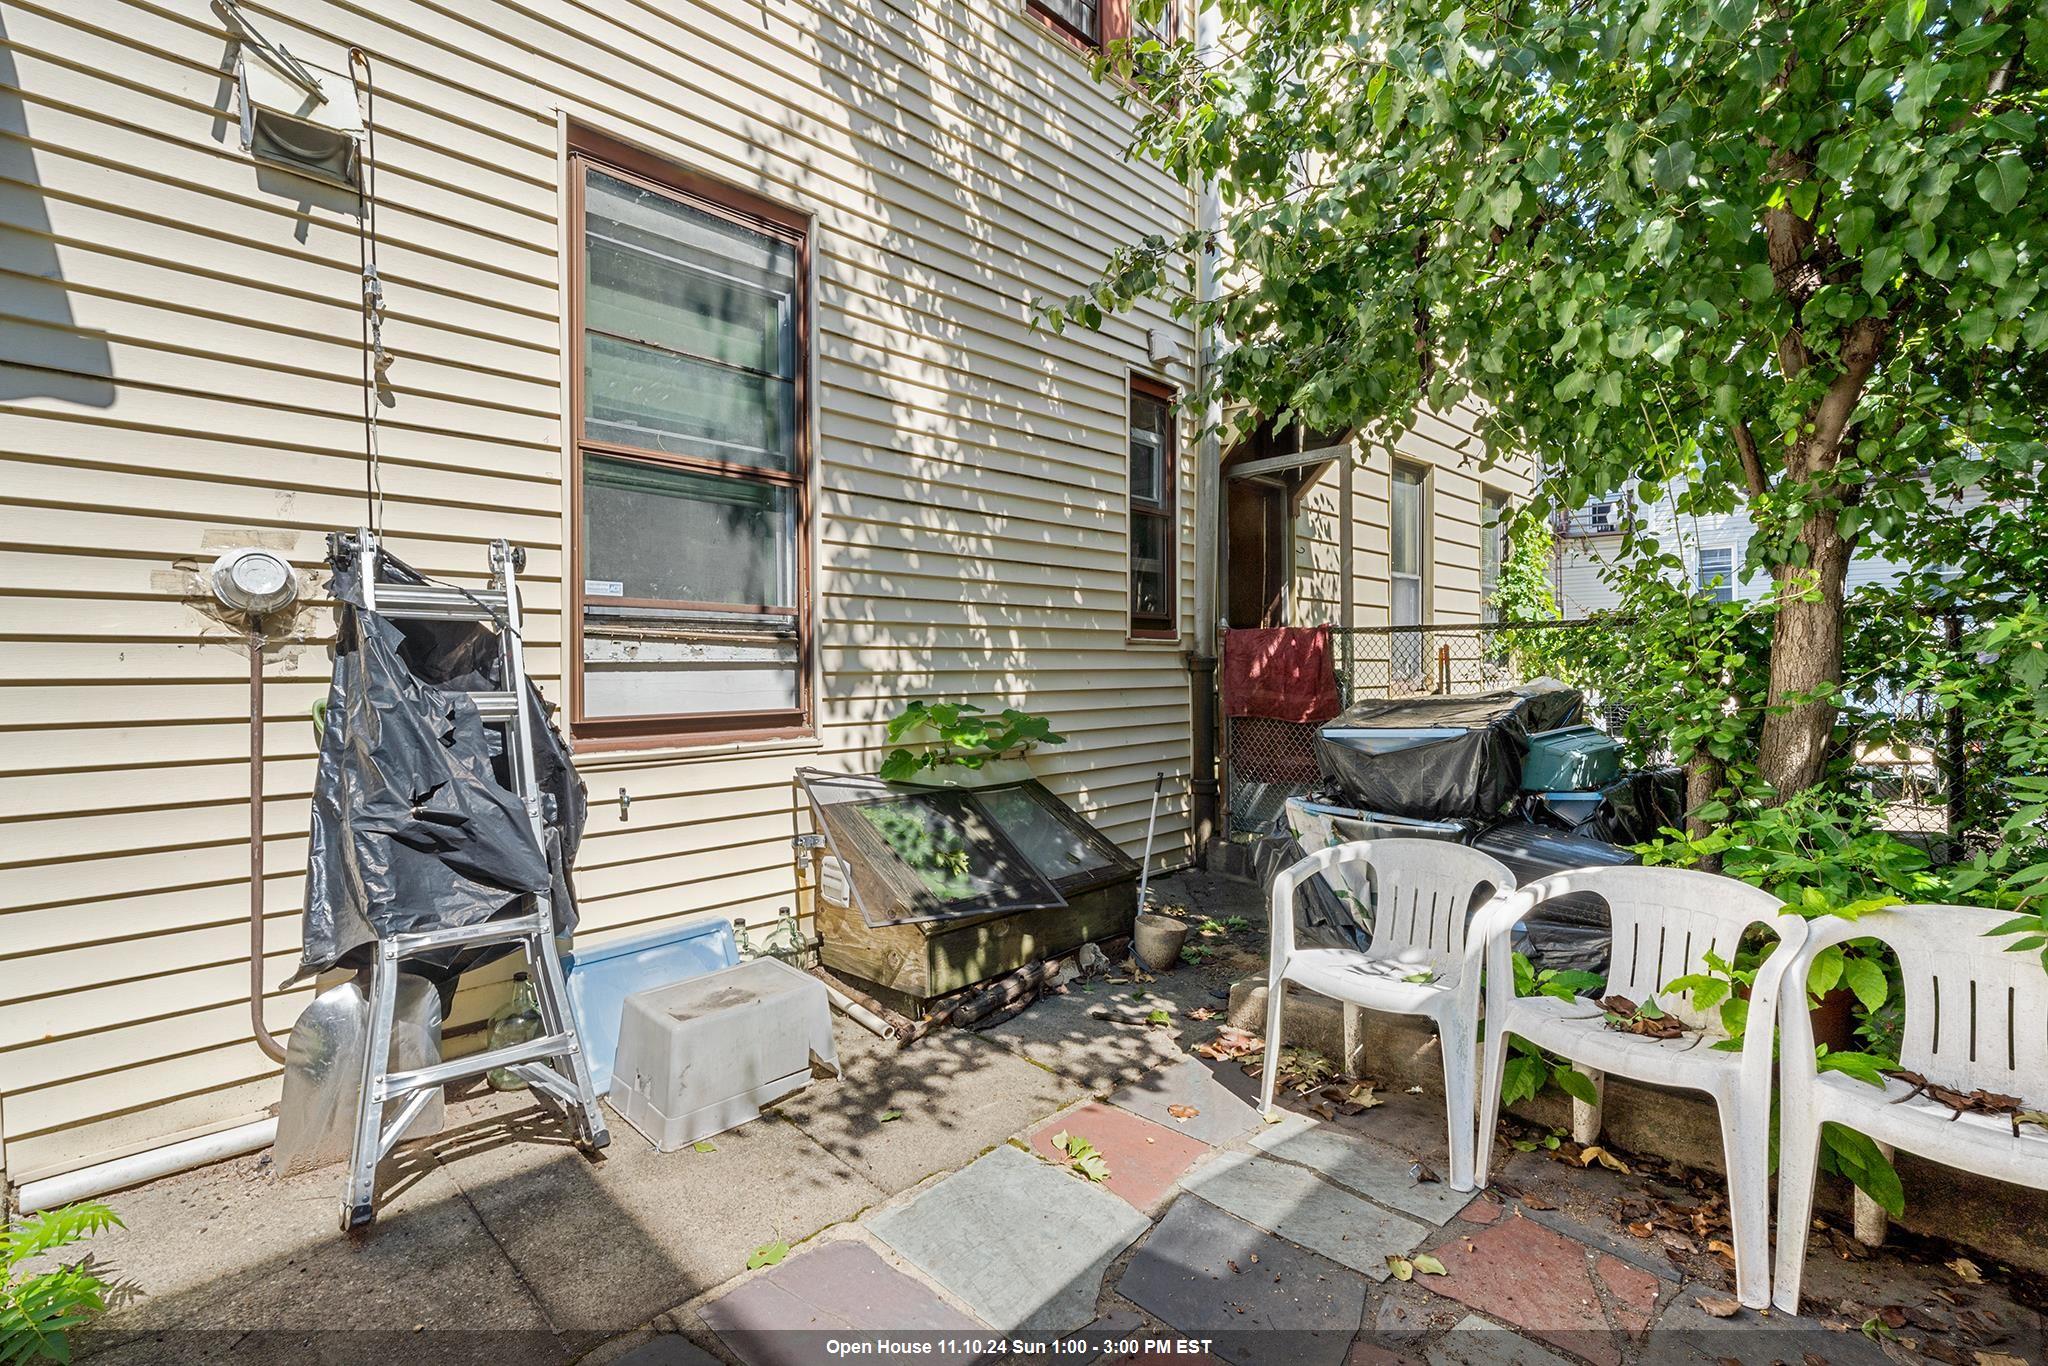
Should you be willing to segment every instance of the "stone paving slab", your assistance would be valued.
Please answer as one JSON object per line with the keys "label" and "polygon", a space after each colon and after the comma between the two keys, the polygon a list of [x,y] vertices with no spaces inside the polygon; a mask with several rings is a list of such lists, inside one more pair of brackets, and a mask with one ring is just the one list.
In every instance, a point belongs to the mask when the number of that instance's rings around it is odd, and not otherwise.
{"label": "stone paving slab", "polygon": [[747,1366],[779,1366],[815,1362],[825,1354],[818,1333],[951,1332],[970,1336],[984,1332],[983,1326],[945,1302],[927,1286],[886,1263],[869,1245],[841,1238],[799,1253],[763,1274],[749,1279],[697,1311],[704,1321]]}
{"label": "stone paving slab", "polygon": [[1143,1211],[1158,1206],[1192,1163],[1209,1151],[1208,1146],[1170,1124],[1164,1125],[1100,1102],[1090,1102],[1073,1111],[1044,1121],[1027,1136],[1033,1150],[1056,1165],[1067,1160],[1054,1146],[1053,1139],[1064,1132],[1087,1139],[1103,1154],[1110,1173],[1103,1187]]}
{"label": "stone paving slab", "polygon": [[[1259,1127],[1261,1121],[1254,1104],[1232,1093],[1202,1061],[1190,1058],[1150,1075],[1110,1096],[1110,1103],[1161,1124],[1170,1125],[1210,1146],[1222,1146]],[[1176,1121],[1168,1111],[1174,1105],[1192,1106],[1198,1115],[1184,1122]]]}
{"label": "stone paving slab", "polygon": [[1413,1250],[1427,1234],[1428,1228],[1412,1219],[1384,1210],[1323,1181],[1305,1169],[1242,1153],[1226,1153],[1192,1173],[1183,1183],[1184,1187],[1247,1223],[1276,1234],[1378,1281],[1389,1276],[1385,1256]]}
{"label": "stone paving slab", "polygon": [[1120,1252],[1145,1232],[1149,1222],[1119,1198],[1007,1144],[916,1195],[909,1203],[882,1211],[868,1219],[869,1230],[999,1331],[1069,1332],[1093,1319],[1103,1273]]}
{"label": "stone paving slab", "polygon": [[1570,1366],[1565,1359],[1512,1332],[1477,1315],[1468,1315],[1453,1326],[1449,1333],[1426,1349],[1424,1357],[1429,1366]]}
{"label": "stone paving slab", "polygon": [[[1597,1363],[1620,1363],[1624,1345],[1647,1328],[1661,1286],[1658,1279],[1524,1217],[1507,1217],[1494,1224],[1449,1240],[1435,1251],[1449,1274],[1430,1278],[1428,1288],[1502,1320],[1521,1331]],[[1603,1295],[1614,1302],[1616,1322],[1611,1323],[1603,1305]]]}
{"label": "stone paving slab", "polygon": [[1201,1199],[1185,1196],[1176,1201],[1125,1269],[1116,1287],[1119,1293],[1156,1318],[1192,1337],[1217,1337],[1216,1354],[1241,1366],[1336,1366],[1343,1361],[1362,1316],[1367,1282],[1354,1272],[1264,1232]]}
{"label": "stone paving slab", "polygon": [[904,1049],[840,1022],[836,1040],[844,1076],[837,1082],[817,1082],[779,1105],[777,1112],[884,1192],[894,1194],[935,1173],[964,1166],[982,1152],[1082,1096],[1082,1090],[1004,1048],[964,1031],[942,1031]]}
{"label": "stone paving slab", "polygon": [[1443,1178],[1446,1172],[1432,1166],[1440,1178],[1434,1182],[1417,1183],[1410,1174],[1416,1159],[1399,1150],[1342,1132],[1296,1114],[1252,1137],[1252,1145],[1276,1157],[1313,1168],[1335,1181],[1404,1212],[1442,1225],[1472,1200],[1472,1192],[1454,1192]]}

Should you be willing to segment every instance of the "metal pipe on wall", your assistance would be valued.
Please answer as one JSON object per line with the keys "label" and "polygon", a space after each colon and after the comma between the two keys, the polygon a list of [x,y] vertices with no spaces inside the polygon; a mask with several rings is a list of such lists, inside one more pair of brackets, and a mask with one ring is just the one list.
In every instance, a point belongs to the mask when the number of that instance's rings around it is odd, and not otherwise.
{"label": "metal pipe on wall", "polygon": [[265,1055],[282,1064],[286,1059],[286,1050],[268,1029],[264,1011],[265,884],[264,879],[264,702],[263,651],[265,639],[259,623],[252,620],[248,636],[250,663],[250,1008],[253,1036]]}
{"label": "metal pipe on wall", "polygon": [[[1196,451],[1195,643],[1187,658],[1190,679],[1193,738],[1191,797],[1194,853],[1199,862],[1218,829],[1220,784],[1217,776],[1216,677],[1221,580],[1219,551],[1224,510],[1221,498],[1220,402],[1210,391],[1216,359],[1216,340],[1214,328],[1203,325],[1196,338],[1196,392],[1205,394]],[[1216,297],[1215,236],[1221,225],[1220,197],[1214,184],[1204,181],[1197,190],[1196,220],[1200,235],[1196,265],[1196,299],[1198,312]],[[1213,6],[1204,4],[1197,7],[1196,42],[1204,63],[1213,63],[1220,50],[1220,16]]]}

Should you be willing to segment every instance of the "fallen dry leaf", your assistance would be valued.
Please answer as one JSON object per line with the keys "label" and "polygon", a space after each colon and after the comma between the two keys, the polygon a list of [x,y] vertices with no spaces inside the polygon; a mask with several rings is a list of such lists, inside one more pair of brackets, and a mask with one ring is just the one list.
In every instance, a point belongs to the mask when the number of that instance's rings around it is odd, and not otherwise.
{"label": "fallen dry leaf", "polygon": [[1716,1239],[1708,1241],[1707,1248],[1708,1252],[1718,1254],[1724,1257],[1732,1264],[1735,1259],[1735,1252],[1731,1245],[1724,1241]]}
{"label": "fallen dry leaf", "polygon": [[1584,1148],[1578,1157],[1581,1167],[1588,1167],[1596,1161],[1609,1170],[1626,1175],[1631,1170],[1627,1164],[1601,1146],[1593,1145]]}
{"label": "fallen dry leaf", "polygon": [[1966,1283],[1974,1285],[1982,1284],[1984,1279],[1980,1268],[1967,1257],[1959,1257],[1945,1264],[1945,1265]]}
{"label": "fallen dry leaf", "polygon": [[1429,1275],[1448,1276],[1447,1270],[1440,1260],[1429,1254],[1417,1254],[1411,1260],[1415,1271]]}
{"label": "fallen dry leaf", "polygon": [[1417,1161],[1411,1164],[1409,1175],[1412,1184],[1430,1184],[1439,1183],[1441,1179],[1437,1173],[1421,1161]]}
{"label": "fallen dry leaf", "polygon": [[1699,1308],[1713,1318],[1729,1318],[1738,1313],[1742,1306],[1736,1297],[1706,1294],[1702,1294],[1697,1301]]}
{"label": "fallen dry leaf", "polygon": [[1415,1265],[1408,1258],[1389,1253],[1385,1258],[1385,1262],[1393,1279],[1404,1282],[1411,1281],[1415,1273]]}
{"label": "fallen dry leaf", "polygon": [[1542,1211],[1553,1211],[1558,1207],[1541,1196],[1530,1193],[1524,1193],[1519,1197],[1522,1205],[1531,1210]]}
{"label": "fallen dry leaf", "polygon": [[1171,1117],[1183,1123],[1199,1115],[1201,1111],[1196,1107],[1183,1104],[1173,1104],[1168,1107],[1168,1112]]}
{"label": "fallen dry leaf", "polygon": [[1975,1366],[2027,1366],[2025,1359],[2014,1355],[1980,1350],[1974,1353]]}

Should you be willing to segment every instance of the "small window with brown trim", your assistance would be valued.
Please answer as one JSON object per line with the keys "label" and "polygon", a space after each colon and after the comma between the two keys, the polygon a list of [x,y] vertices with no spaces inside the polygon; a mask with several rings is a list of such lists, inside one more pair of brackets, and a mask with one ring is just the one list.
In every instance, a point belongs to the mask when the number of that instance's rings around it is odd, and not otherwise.
{"label": "small window with brown trim", "polygon": [[1102,0],[1028,0],[1027,9],[1076,40],[1090,47],[1101,47],[1104,42]]}
{"label": "small window with brown trim", "polygon": [[569,636],[573,732],[580,738],[620,743],[797,733],[809,725],[809,661],[805,293],[808,241],[802,217],[595,135],[579,134],[572,143],[573,448]]}
{"label": "small window with brown trim", "polygon": [[1130,382],[1129,416],[1130,624],[1133,637],[1172,639],[1178,637],[1175,547],[1175,483],[1177,475],[1176,433],[1172,389],[1154,381],[1134,376]]}
{"label": "small window with brown trim", "polygon": [[1145,0],[1026,0],[1026,9],[1078,43],[1089,48],[1101,48],[1125,38],[1152,39],[1169,46],[1179,38],[1179,0],[1167,0],[1157,7],[1157,17],[1153,19],[1154,7]]}

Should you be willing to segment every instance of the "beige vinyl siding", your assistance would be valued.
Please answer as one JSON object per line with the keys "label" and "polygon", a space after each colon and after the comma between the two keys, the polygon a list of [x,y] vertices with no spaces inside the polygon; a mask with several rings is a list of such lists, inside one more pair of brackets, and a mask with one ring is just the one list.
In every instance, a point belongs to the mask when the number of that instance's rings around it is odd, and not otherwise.
{"label": "beige vinyl siding", "polygon": [[[1156,326],[1183,358],[1161,377],[1185,385],[1193,340],[1160,309],[1059,338],[1033,327],[1033,303],[1085,285],[1121,242],[1185,225],[1192,206],[1165,176],[1121,159],[1130,117],[1022,4],[632,3],[275,0],[244,6],[269,35],[324,67],[358,44],[375,64],[380,233],[392,394],[381,415],[387,538],[424,572],[475,584],[494,536],[528,547],[529,667],[559,701],[564,516],[559,152],[565,117],[814,216],[815,540],[820,729],[810,741],[583,757],[593,810],[578,873],[586,942],[706,914],[764,919],[797,902],[795,766],[870,767],[882,752],[881,722],[905,697],[937,694],[1042,710],[1071,741],[1035,761],[1041,776],[1132,852],[1141,845],[1152,773],[1168,770],[1158,861],[1187,859],[1188,683],[1178,648],[1126,644],[1125,388]],[[275,1069],[246,1037],[248,664],[240,632],[203,609],[197,574],[223,548],[260,542],[286,552],[313,588],[326,533],[364,520],[357,251],[353,194],[256,167],[240,151],[222,68],[226,32],[203,0],[7,0],[0,26],[0,484],[10,505],[0,581],[0,1162],[16,1182],[257,1116],[276,1100]],[[317,593],[265,655],[268,982],[295,966],[314,749],[308,710],[326,691],[331,618]],[[1192,600],[1192,481],[1183,470],[1179,520],[1183,623]],[[269,1022],[283,1029],[309,996],[270,995]],[[458,1003],[458,1023],[487,1006],[482,986]]]}
{"label": "beige vinyl siding", "polygon": [[1481,621],[1480,564],[1481,504],[1488,489],[1505,494],[1511,502],[1526,496],[1531,486],[1527,461],[1516,457],[1483,469],[1474,408],[1460,406],[1447,413],[1422,412],[1411,430],[1392,444],[1361,438],[1353,443],[1356,452],[1351,477],[1351,621],[1344,622],[1340,471],[1333,465],[1302,493],[1295,522],[1292,622],[1303,625],[1326,624],[1381,628],[1390,624],[1390,483],[1395,460],[1426,470],[1426,547],[1423,620],[1427,623],[1451,624]]}

